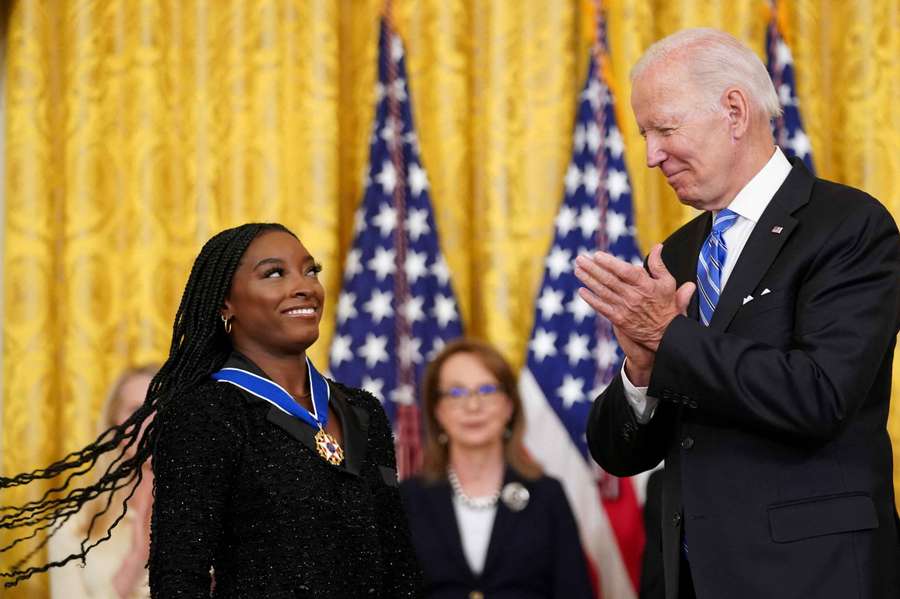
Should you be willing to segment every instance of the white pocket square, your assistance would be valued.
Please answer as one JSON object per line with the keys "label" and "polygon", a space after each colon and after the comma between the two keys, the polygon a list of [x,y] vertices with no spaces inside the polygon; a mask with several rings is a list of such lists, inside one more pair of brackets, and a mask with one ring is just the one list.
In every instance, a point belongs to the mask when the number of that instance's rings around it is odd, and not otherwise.
{"label": "white pocket square", "polygon": [[765,288],[760,294],[761,295],[765,295],[771,292],[769,288]]}
{"label": "white pocket square", "polygon": [[744,305],[752,301],[753,301],[754,297],[751,295],[749,295],[744,298],[743,299],[743,303]]}

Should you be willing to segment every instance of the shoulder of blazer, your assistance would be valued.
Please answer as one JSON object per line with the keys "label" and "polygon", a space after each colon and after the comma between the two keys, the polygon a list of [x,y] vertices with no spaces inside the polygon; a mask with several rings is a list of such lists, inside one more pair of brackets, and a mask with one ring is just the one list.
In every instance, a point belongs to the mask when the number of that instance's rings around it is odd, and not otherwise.
{"label": "shoulder of blazer", "polygon": [[420,507],[422,500],[427,498],[431,501],[440,501],[443,496],[449,497],[451,493],[449,483],[445,481],[429,481],[420,476],[415,476],[406,479],[400,482],[399,487],[402,499],[407,504],[408,508],[416,507]]}
{"label": "shoulder of blazer", "polygon": [[411,498],[420,495],[424,490],[425,483],[422,478],[418,476],[414,476],[401,481],[399,486],[401,494],[404,498],[410,497]]}
{"label": "shoulder of blazer", "polygon": [[568,499],[561,481],[552,477],[544,475],[537,481],[542,489],[548,500],[556,504],[563,505],[568,509],[571,510]]}
{"label": "shoulder of blazer", "polygon": [[878,200],[864,191],[842,184],[822,179],[815,178],[812,187],[810,201],[807,209],[812,215],[829,217],[840,220],[852,215],[863,215],[881,217],[885,217],[893,221],[893,217],[884,205]]}
{"label": "shoulder of blazer", "polygon": [[794,168],[782,187],[771,201],[786,213],[791,215],[808,228],[811,224],[816,232],[814,237],[824,244],[832,240],[838,230],[849,231],[856,231],[855,235],[863,235],[862,230],[878,231],[895,233],[897,229],[893,216],[883,204],[866,192],[846,185],[815,177],[808,171],[801,161],[793,159]]}
{"label": "shoulder of blazer", "polygon": [[352,405],[362,408],[369,413],[381,411],[383,413],[383,408],[378,400],[368,390],[348,386],[329,378],[327,381],[337,395]]}

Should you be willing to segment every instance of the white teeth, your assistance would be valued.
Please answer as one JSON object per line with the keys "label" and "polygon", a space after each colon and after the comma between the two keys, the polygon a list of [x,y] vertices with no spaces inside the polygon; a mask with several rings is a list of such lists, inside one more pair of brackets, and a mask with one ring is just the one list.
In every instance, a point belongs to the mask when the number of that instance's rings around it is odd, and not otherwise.
{"label": "white teeth", "polygon": [[296,309],[292,309],[286,312],[286,314],[291,315],[311,315],[315,314],[315,308],[298,308]]}

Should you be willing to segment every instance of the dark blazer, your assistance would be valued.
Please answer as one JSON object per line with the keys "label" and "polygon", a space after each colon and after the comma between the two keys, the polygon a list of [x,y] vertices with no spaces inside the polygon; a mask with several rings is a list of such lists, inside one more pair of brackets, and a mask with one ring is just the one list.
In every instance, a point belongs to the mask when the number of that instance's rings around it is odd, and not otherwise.
{"label": "dark blazer", "polygon": [[452,502],[452,491],[447,480],[432,483],[416,478],[401,482],[401,493],[408,516],[415,549],[425,574],[427,599],[462,599],[482,596],[488,599],[588,599],[593,597],[585,559],[574,518],[559,481],[545,476],[533,481],[522,478],[508,468],[503,483],[517,482],[525,486],[531,497],[522,511],[512,511],[503,502],[499,501],[484,568],[480,576],[472,573],[463,552],[460,533]]}
{"label": "dark blazer", "polygon": [[[167,402],[153,422],[158,431],[153,457],[155,479],[149,569],[151,593],[154,598],[211,597],[218,599],[258,598],[275,599],[330,599],[364,597],[388,599],[420,597],[421,574],[412,546],[398,488],[391,430],[381,405],[371,394],[330,381],[330,404],[342,426],[345,461],[338,467],[325,462],[316,452],[312,427],[234,385],[209,380]],[[264,371],[236,352],[225,365],[243,368],[265,377]],[[210,595],[210,567],[215,569],[215,591]]]}
{"label": "dark blazer", "polygon": [[[697,321],[696,296],[688,317],[678,316],[668,326],[657,353],[647,394],[661,400],[650,423],[640,426],[626,401],[620,376],[595,402],[589,419],[588,440],[593,457],[608,471],[624,477],[650,468],[665,459],[662,529],[667,598],[677,595],[679,551],[683,526],[698,598],[880,598],[900,596],[900,542],[892,481],[892,455],[886,426],[890,397],[892,359],[900,316],[900,238],[892,218],[881,204],[861,191],[812,177],[797,160],[792,170],[757,223],[725,287],[708,329]],[[698,252],[710,229],[710,213],[702,214],[674,233],[664,244],[663,260],[679,284],[695,280]]]}

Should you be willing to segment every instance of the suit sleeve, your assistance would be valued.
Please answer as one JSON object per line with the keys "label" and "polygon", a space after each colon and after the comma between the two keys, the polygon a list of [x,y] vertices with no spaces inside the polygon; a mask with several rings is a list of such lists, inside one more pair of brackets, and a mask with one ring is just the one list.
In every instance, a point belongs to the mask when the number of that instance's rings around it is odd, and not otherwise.
{"label": "suit sleeve", "polygon": [[668,442],[674,430],[675,408],[671,405],[660,403],[651,419],[645,424],[639,423],[632,407],[626,398],[622,379],[620,374],[614,378],[604,392],[595,400],[589,416],[587,428],[587,441],[592,456],[603,469],[617,476],[630,476],[653,468],[664,458]]}
{"label": "suit sleeve", "polygon": [[232,476],[236,471],[242,436],[233,416],[227,413],[227,402],[204,394],[193,396],[175,397],[157,417],[158,436],[153,455],[154,494],[149,565],[151,596],[155,598],[209,598],[214,553],[222,538],[224,515],[228,499]]}
{"label": "suit sleeve", "polygon": [[[714,331],[684,317],[676,317],[667,329],[658,350],[648,393],[664,401],[673,396],[689,408],[763,432],[796,440],[826,441],[835,437],[864,401],[880,369],[890,368],[891,350],[898,328],[900,309],[900,241],[894,221],[882,206],[872,201],[862,201],[846,214],[815,254],[794,288],[794,312],[790,346],[777,348],[732,334]],[[784,323],[760,319],[760,326],[780,326]]]}
{"label": "suit sleeve", "polygon": [[396,478],[396,462],[392,432],[383,409],[377,400],[369,394],[365,394],[365,402],[370,413],[370,449],[380,474],[372,484],[376,507],[378,532],[385,565],[383,587],[386,598],[417,598],[422,596],[422,574],[413,547],[407,517],[402,504],[399,487]]}
{"label": "suit sleeve", "polygon": [[587,570],[586,557],[581,542],[575,519],[561,484],[556,479],[547,479],[554,519],[556,526],[555,551],[553,556],[554,566],[553,597],[557,599],[590,599],[594,596]]}

